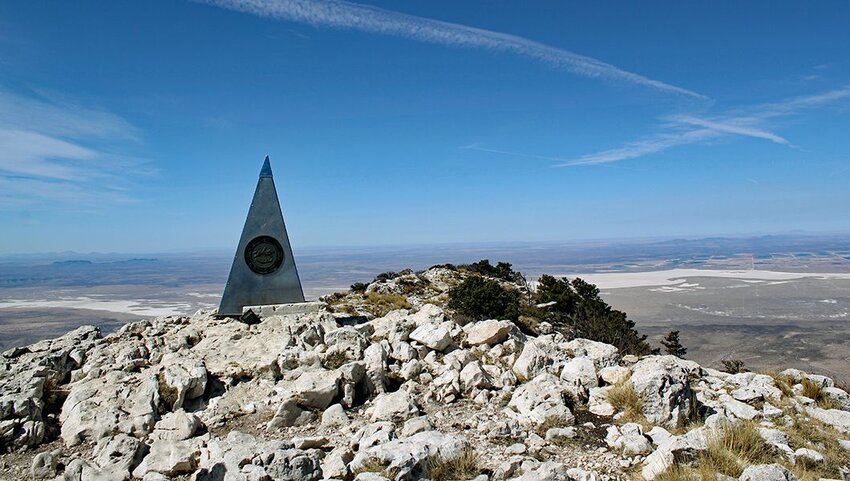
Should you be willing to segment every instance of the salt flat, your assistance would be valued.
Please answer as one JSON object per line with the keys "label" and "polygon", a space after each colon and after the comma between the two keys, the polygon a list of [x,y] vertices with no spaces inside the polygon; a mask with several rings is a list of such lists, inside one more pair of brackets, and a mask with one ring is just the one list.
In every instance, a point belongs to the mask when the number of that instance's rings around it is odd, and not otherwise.
{"label": "salt flat", "polygon": [[595,284],[601,289],[631,288],[637,287],[669,286],[687,284],[689,279],[701,277],[731,279],[735,279],[752,284],[767,281],[784,281],[804,279],[818,279],[822,280],[845,279],[850,279],[850,273],[785,272],[755,269],[743,270],[737,269],[729,270],[707,269],[669,269],[671,270],[636,272],[610,272],[574,273],[561,275],[568,278],[579,277],[588,282]]}

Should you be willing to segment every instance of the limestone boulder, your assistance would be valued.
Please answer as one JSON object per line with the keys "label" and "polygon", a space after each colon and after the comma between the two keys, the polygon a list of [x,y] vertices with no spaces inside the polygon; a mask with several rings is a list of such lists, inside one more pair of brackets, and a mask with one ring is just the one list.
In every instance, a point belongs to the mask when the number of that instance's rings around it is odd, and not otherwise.
{"label": "limestone boulder", "polygon": [[133,471],[133,477],[142,478],[150,472],[158,473],[167,476],[175,476],[194,472],[198,465],[200,454],[198,443],[190,440],[177,441],[173,440],[157,440],[150,445],[150,452]]}
{"label": "limestone boulder", "polygon": [[62,407],[59,419],[61,423],[61,436],[67,446],[78,445],[85,440],[95,441],[112,434],[123,433],[135,436],[143,436],[149,433],[154,425],[159,403],[159,385],[157,377],[153,372],[140,373],[129,375],[120,371],[111,371],[98,378],[82,380],[71,385],[69,394]]}
{"label": "limestone boulder", "polygon": [[699,377],[701,370],[698,364],[667,355],[669,356],[648,356],[643,358],[632,367],[632,374],[630,381],[637,393],[643,399],[643,414],[651,424],[674,428],[684,423],[693,407],[691,404],[692,396],[690,377]]}
{"label": "limestone boulder", "polygon": [[414,471],[423,471],[427,466],[429,462],[438,458],[449,462],[462,456],[466,449],[470,449],[469,443],[461,437],[436,431],[423,431],[406,438],[393,440],[382,444],[365,449],[361,448],[355,456],[350,466],[352,471],[357,471],[369,463],[378,463],[388,472],[398,473],[396,479],[408,479]]}
{"label": "limestone boulder", "polygon": [[465,342],[469,345],[473,346],[486,344],[492,346],[500,343],[507,339],[508,335],[515,326],[509,321],[502,321],[493,319],[469,324],[464,329],[467,335]]}
{"label": "limestone boulder", "polygon": [[575,419],[566,402],[565,394],[568,390],[558,378],[548,373],[542,373],[529,382],[522,385],[515,390],[508,404],[521,422],[533,425],[550,424],[570,425],[574,423]]}
{"label": "limestone boulder", "polygon": [[574,358],[566,362],[561,372],[560,378],[567,387],[570,393],[575,400],[584,401],[588,399],[588,391],[592,388],[598,387],[598,379],[596,369],[594,362],[591,358],[582,356]]}
{"label": "limestone boulder", "polygon": [[174,412],[167,413],[157,422],[151,435],[151,439],[185,440],[191,438],[201,425],[200,419],[193,413],[187,413],[181,409]]}
{"label": "limestone boulder", "polygon": [[180,409],[186,401],[200,397],[205,391],[207,380],[207,373],[204,361],[185,352],[177,352],[164,355],[160,364],[164,368],[160,375],[160,383],[162,390],[163,399],[172,405],[172,409]]}
{"label": "limestone boulder", "polygon": [[739,481],[798,481],[798,478],[786,468],[778,464],[760,464],[758,465],[752,465],[747,467],[739,478]]}
{"label": "limestone boulder", "polygon": [[452,339],[450,331],[446,327],[430,324],[421,324],[410,334],[410,338],[431,349],[437,351],[442,351],[452,343]]}
{"label": "limestone boulder", "polygon": [[592,359],[597,369],[601,369],[605,367],[616,366],[619,359],[619,350],[614,346],[600,342],[579,338],[569,341],[563,345],[563,349],[571,353],[575,357],[583,356]]}
{"label": "limestone boulder", "polygon": [[377,396],[374,400],[371,409],[371,418],[372,422],[383,421],[403,421],[419,415],[419,409],[413,397],[406,391],[401,389],[392,393],[384,393]]}
{"label": "limestone boulder", "polygon": [[810,416],[822,422],[831,426],[841,433],[850,434],[850,412],[836,409],[823,409],[816,407],[810,407],[805,410]]}
{"label": "limestone boulder", "polygon": [[342,374],[336,370],[332,371],[320,369],[305,372],[299,376],[297,380],[289,387],[290,392],[297,401],[300,406],[309,408],[320,409],[324,409],[330,405],[339,392],[339,386],[342,379]]}
{"label": "limestone boulder", "polygon": [[565,358],[564,354],[554,342],[552,336],[541,336],[525,343],[519,356],[514,363],[512,369],[517,378],[521,381],[526,381],[534,378],[539,374],[546,372],[550,372],[557,373],[557,364],[562,363],[560,360]]}

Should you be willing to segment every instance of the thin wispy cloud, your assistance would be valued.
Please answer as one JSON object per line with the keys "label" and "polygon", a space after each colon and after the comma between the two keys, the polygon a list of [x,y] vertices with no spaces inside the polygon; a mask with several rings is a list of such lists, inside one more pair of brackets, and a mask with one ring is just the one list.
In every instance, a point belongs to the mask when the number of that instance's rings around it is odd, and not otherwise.
{"label": "thin wispy cloud", "polygon": [[273,19],[341,29],[348,29],[393,36],[429,43],[506,52],[537,60],[555,68],[566,70],[578,75],[626,82],[670,93],[703,99],[707,97],[692,91],[634,73],[596,59],[514,35],[453,23],[391,11],[372,6],[337,0],[195,0],[202,3]]}
{"label": "thin wispy cloud", "polygon": [[139,131],[121,117],[105,111],[88,107],[41,93],[19,93],[0,88],[0,196],[0,209],[49,204],[57,208],[74,204],[96,204],[102,202],[124,202],[129,200],[124,190],[133,177],[150,174],[150,168],[144,160],[121,154],[122,146],[135,143],[138,138]]}
{"label": "thin wispy cloud", "polygon": [[713,118],[701,118],[683,115],[666,117],[666,127],[673,132],[663,132],[620,147],[585,155],[556,165],[561,166],[593,165],[636,158],[660,152],[678,146],[698,143],[725,136],[743,136],[767,140],[782,145],[791,146],[791,142],[783,137],[769,130],[764,124],[773,119],[795,115],[807,109],[822,108],[850,98],[850,85],[817,94],[795,97],[780,102],[763,104],[747,108],[735,109],[729,114]]}
{"label": "thin wispy cloud", "polygon": [[461,149],[468,150],[472,150],[482,152],[494,153],[503,155],[535,159],[555,161],[563,161],[568,160],[563,158],[549,156],[537,155],[505,150],[495,149],[484,147],[479,143],[473,143],[467,145],[461,146]]}
{"label": "thin wispy cloud", "polygon": [[768,140],[780,144],[787,145],[791,144],[787,139],[766,130],[748,126],[739,123],[710,120],[684,115],[670,117],[669,119],[674,122],[700,127],[721,133],[745,136]]}

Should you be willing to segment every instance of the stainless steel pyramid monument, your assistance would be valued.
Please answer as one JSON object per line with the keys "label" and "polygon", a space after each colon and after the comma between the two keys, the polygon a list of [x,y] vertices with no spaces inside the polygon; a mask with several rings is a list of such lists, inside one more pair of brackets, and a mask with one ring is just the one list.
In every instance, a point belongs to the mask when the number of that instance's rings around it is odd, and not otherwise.
{"label": "stainless steel pyramid monument", "polygon": [[269,157],[266,156],[224,291],[218,312],[219,316],[242,316],[244,306],[268,305],[304,302],[304,297],[273,179]]}

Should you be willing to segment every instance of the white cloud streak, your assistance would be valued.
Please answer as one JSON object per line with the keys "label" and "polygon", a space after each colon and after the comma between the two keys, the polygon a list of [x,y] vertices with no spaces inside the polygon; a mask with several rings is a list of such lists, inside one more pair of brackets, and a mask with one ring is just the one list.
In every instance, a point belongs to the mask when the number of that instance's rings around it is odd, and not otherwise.
{"label": "white cloud streak", "polygon": [[778,144],[791,146],[788,140],[766,129],[762,124],[772,119],[794,115],[804,110],[823,107],[845,99],[850,99],[850,84],[837,89],[813,95],[794,97],[781,102],[758,105],[744,109],[737,109],[730,115],[708,119],[685,115],[673,116],[666,119],[675,131],[658,134],[626,145],[622,147],[585,155],[556,165],[560,167],[571,166],[600,164],[635,158],[660,152],[678,146],[699,143],[712,139],[731,135],[751,137],[767,140]]}
{"label": "white cloud streak", "polygon": [[558,69],[563,69],[582,76],[594,78],[603,78],[631,83],[669,93],[695,98],[706,99],[703,95],[631,72],[593,58],[544,44],[518,36],[386,10],[376,7],[337,0],[196,0],[203,3],[262,17],[341,29],[348,29],[400,37],[427,43],[507,52],[536,60]]}
{"label": "white cloud streak", "polygon": [[745,136],[768,140],[778,144],[790,145],[790,142],[786,139],[769,131],[732,122],[726,122],[703,119],[691,116],[683,115],[670,117],[670,121],[704,128],[721,133]]}
{"label": "white cloud streak", "polygon": [[138,131],[124,119],[108,112],[87,107],[43,94],[21,94],[0,88],[0,188],[0,209],[13,209],[43,205],[71,209],[111,202],[121,202],[129,200],[122,191],[131,177],[150,173],[142,160],[112,153],[138,138]]}

